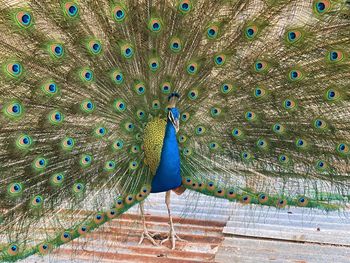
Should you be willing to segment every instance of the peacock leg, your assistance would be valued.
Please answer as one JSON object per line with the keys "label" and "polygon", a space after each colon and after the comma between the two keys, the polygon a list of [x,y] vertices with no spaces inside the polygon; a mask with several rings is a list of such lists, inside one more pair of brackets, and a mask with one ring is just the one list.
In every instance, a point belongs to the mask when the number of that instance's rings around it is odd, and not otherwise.
{"label": "peacock leg", "polygon": [[159,244],[152,238],[157,234],[150,234],[148,231],[146,224],[144,209],[144,203],[142,202],[140,202],[140,208],[141,216],[143,223],[143,232],[140,239],[139,244],[140,244],[145,240],[143,239],[147,239],[155,246],[159,246]]}
{"label": "peacock leg", "polygon": [[166,202],[169,218],[170,229],[169,234],[167,238],[161,241],[161,245],[167,241],[171,241],[172,246],[172,250],[176,249],[175,248],[176,240],[185,242],[187,241],[183,239],[178,236],[175,231],[173,222],[172,217],[170,211],[170,197],[171,191],[167,191],[166,193],[165,204]]}

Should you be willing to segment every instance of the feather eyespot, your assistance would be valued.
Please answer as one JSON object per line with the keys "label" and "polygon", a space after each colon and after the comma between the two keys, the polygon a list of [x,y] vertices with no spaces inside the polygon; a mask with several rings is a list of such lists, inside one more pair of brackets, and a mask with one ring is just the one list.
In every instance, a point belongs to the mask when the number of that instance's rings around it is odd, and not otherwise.
{"label": "feather eyespot", "polygon": [[287,204],[287,200],[282,198],[281,198],[277,200],[276,203],[276,207],[280,208],[284,208]]}
{"label": "feather eyespot", "polygon": [[116,165],[115,161],[111,160],[110,161],[106,161],[104,167],[104,171],[109,172],[113,172],[115,170],[116,166]]}
{"label": "feather eyespot", "polygon": [[216,186],[214,182],[211,181],[207,183],[207,187],[206,187],[208,191],[212,191],[211,192],[215,190],[216,188]]}
{"label": "feather eyespot", "polygon": [[170,41],[170,47],[171,51],[174,51],[172,52],[177,53],[181,51],[182,49],[182,43],[181,39],[177,37],[173,37]]}
{"label": "feather eyespot", "polygon": [[303,79],[303,73],[299,70],[291,70],[288,75],[290,80],[293,81],[299,81]]}
{"label": "feather eyespot", "polygon": [[246,204],[250,204],[251,200],[251,197],[248,195],[243,195],[240,200],[242,202],[240,203]]}
{"label": "feather eyespot", "polygon": [[127,197],[126,195],[125,202],[126,204],[131,205],[133,202],[134,204],[135,198],[135,196],[133,195],[128,195]]}
{"label": "feather eyespot", "polygon": [[62,233],[60,239],[63,243],[66,243],[70,241],[72,237],[70,232],[66,231]]}
{"label": "feather eyespot", "polygon": [[59,111],[57,110],[55,110],[49,113],[48,118],[49,122],[53,125],[57,125],[61,124],[64,120],[64,115]]}
{"label": "feather eyespot", "polygon": [[96,40],[91,40],[87,42],[86,47],[90,54],[95,55],[97,55],[101,53],[102,49],[102,45],[100,40],[94,39]]}
{"label": "feather eyespot", "polygon": [[328,165],[325,161],[321,160],[318,160],[316,163],[315,168],[316,166],[316,168],[319,172],[323,172],[327,170],[328,169]]}
{"label": "feather eyespot", "polygon": [[272,128],[272,129],[275,133],[280,135],[285,133],[285,128],[282,124],[278,123],[275,123]]}
{"label": "feather eyespot", "polygon": [[334,101],[338,101],[340,98],[340,94],[338,90],[332,88],[327,90],[325,96],[327,101],[333,102]]}
{"label": "feather eyespot", "polygon": [[244,134],[243,135],[243,131],[242,130],[238,128],[234,128],[231,133],[234,138],[237,139],[242,139]]}
{"label": "feather eyespot", "polygon": [[179,135],[178,138],[179,143],[184,144],[187,140],[187,136],[183,135]]}
{"label": "feather eyespot", "polygon": [[119,70],[117,69],[113,71],[111,75],[111,78],[114,83],[118,85],[122,84],[124,80],[122,72]]}
{"label": "feather eyespot", "polygon": [[207,30],[207,38],[211,40],[216,39],[218,37],[219,31],[219,27],[216,25],[212,25],[208,27]]}
{"label": "feather eyespot", "polygon": [[148,28],[149,28],[151,32],[158,33],[162,31],[162,25],[163,27],[161,20],[156,18],[152,19],[151,19],[148,24]]}
{"label": "feather eyespot", "polygon": [[88,99],[86,99],[82,101],[80,105],[80,109],[85,113],[89,114],[93,112],[95,109],[95,105],[92,100]]}
{"label": "feather eyespot", "polygon": [[116,210],[114,209],[109,209],[111,210],[107,211],[107,216],[110,220],[111,219],[115,218],[118,214]]}
{"label": "feather eyespot", "polygon": [[159,58],[153,58],[149,60],[148,63],[149,67],[152,72],[156,72],[159,68],[160,66],[160,62]]}
{"label": "feather eyespot", "polygon": [[253,122],[257,120],[257,117],[255,113],[251,111],[246,111],[244,115],[246,120],[250,122]]}
{"label": "feather eyespot", "polygon": [[343,60],[344,59],[344,55],[342,51],[336,50],[332,50],[328,52],[327,56],[327,60],[333,63],[339,62]]}
{"label": "feather eyespot", "polygon": [[219,116],[220,116],[221,112],[222,112],[220,108],[216,107],[212,107],[210,110],[210,113],[213,118],[215,118]]}
{"label": "feather eyespot", "polygon": [[80,183],[75,183],[72,188],[72,190],[75,195],[79,195],[83,193],[85,190],[85,188],[84,184]]}
{"label": "feather eyespot", "polygon": [[183,0],[179,2],[178,7],[179,11],[183,14],[186,14],[190,12],[192,8],[192,1],[190,0]]}
{"label": "feather eyespot", "polygon": [[31,203],[31,208],[41,208],[43,205],[44,200],[42,196],[38,195],[36,197],[35,195],[32,199],[30,205]]}
{"label": "feather eyespot", "polygon": [[100,138],[104,137],[107,133],[107,129],[106,128],[102,126],[99,126],[95,128],[93,133],[96,138]]}
{"label": "feather eyespot", "polygon": [[98,225],[103,223],[105,220],[105,214],[101,212],[102,213],[97,213],[94,217],[93,222],[94,220],[94,223]]}
{"label": "feather eyespot", "polygon": [[252,154],[246,151],[244,151],[240,154],[242,161],[247,162],[251,161],[253,158],[253,156],[251,155]]}
{"label": "feather eyespot", "polygon": [[134,55],[134,47],[130,44],[127,43],[122,45],[121,46],[120,48],[121,54],[124,58],[129,59],[133,57]]}
{"label": "feather eyespot", "polygon": [[125,131],[129,132],[133,132],[135,128],[134,124],[130,122],[126,122],[124,125],[124,127]]}
{"label": "feather eyespot", "polygon": [[234,88],[233,84],[229,83],[223,83],[220,88],[221,93],[225,95],[229,94]]}
{"label": "feather eyespot", "polygon": [[286,165],[290,163],[290,159],[287,155],[283,154],[279,155],[278,158],[279,163],[280,163],[284,165]]}
{"label": "feather eyespot", "polygon": [[140,146],[136,145],[132,145],[130,149],[130,153],[135,154],[139,153],[141,151]]}
{"label": "feather eyespot", "polygon": [[33,169],[38,172],[41,172],[45,170],[48,164],[47,158],[46,160],[44,157],[38,157],[33,161],[32,165]]}
{"label": "feather eyespot", "polygon": [[160,101],[158,100],[153,100],[152,103],[152,109],[157,110],[159,110],[161,106]]}
{"label": "feather eyespot", "polygon": [[195,75],[197,74],[199,70],[199,66],[198,63],[194,62],[189,62],[186,67],[186,70],[189,75]]}
{"label": "feather eyespot", "polygon": [[185,122],[189,120],[191,115],[189,114],[191,113],[185,112],[181,114],[181,121]]}
{"label": "feather eyespot", "polygon": [[26,28],[30,28],[33,23],[33,19],[31,13],[27,11],[19,11],[16,15],[15,17],[17,24],[20,27],[25,29]]}
{"label": "feather eyespot", "polygon": [[73,2],[66,2],[64,6],[64,14],[69,18],[75,18],[77,17],[79,12],[79,8],[77,4],[76,3],[72,1]]}
{"label": "feather eyespot", "polygon": [[138,95],[143,95],[145,93],[146,89],[145,84],[143,82],[139,82],[134,85],[134,89]]}
{"label": "feather eyespot", "polygon": [[18,149],[23,150],[27,150],[32,146],[33,142],[32,138],[28,135],[24,134],[19,135],[16,140],[16,145]]}
{"label": "feather eyespot", "polygon": [[204,126],[200,125],[196,127],[195,130],[195,134],[197,135],[201,135],[205,134],[206,130],[206,128]]}
{"label": "feather eyespot", "polygon": [[188,98],[193,101],[194,100],[196,100],[198,98],[199,94],[197,89],[193,89],[192,91],[191,89],[188,93]]}
{"label": "feather eyespot", "polygon": [[12,78],[18,78],[22,76],[23,72],[23,68],[22,63],[14,61],[16,62],[10,62],[6,64],[5,68],[5,72],[7,75],[8,76]]}
{"label": "feather eyespot", "polygon": [[82,168],[87,168],[91,166],[93,159],[91,155],[87,154],[82,154],[84,155],[81,155],[79,163]]}
{"label": "feather eyespot", "polygon": [[66,137],[62,140],[61,144],[61,148],[65,151],[69,151],[73,150],[75,143],[74,139],[70,137]]}
{"label": "feather eyespot", "polygon": [[283,106],[286,110],[291,110],[296,108],[296,106],[297,106],[295,101],[291,99],[286,99],[285,101],[284,99]]}
{"label": "feather eyespot", "polygon": [[45,255],[49,253],[52,249],[52,245],[49,243],[44,243],[39,245],[38,246],[38,251],[40,255]]}
{"label": "feather eyespot", "polygon": [[299,149],[306,149],[308,145],[307,141],[302,138],[297,138],[295,142],[296,147]]}
{"label": "feather eyespot", "polygon": [[313,5],[313,10],[316,15],[322,15],[328,12],[331,8],[331,4],[330,0],[314,0]]}
{"label": "feather eyespot", "polygon": [[55,187],[59,187],[62,186],[63,183],[65,178],[64,179],[64,174],[62,173],[57,173],[53,175],[52,175],[50,179],[51,186]]}
{"label": "feather eyespot", "polygon": [[300,41],[302,37],[302,35],[301,31],[297,30],[290,30],[286,32],[286,38],[288,43],[292,44],[296,43]]}
{"label": "feather eyespot", "polygon": [[215,191],[215,196],[222,197],[224,197],[226,193],[225,189],[219,188]]}
{"label": "feather eyespot", "polygon": [[298,206],[302,207],[306,207],[307,206],[309,202],[308,198],[307,198],[303,196],[301,196],[300,198],[299,196],[297,203],[298,201]]}
{"label": "feather eyespot", "polygon": [[268,143],[265,139],[261,138],[257,140],[256,145],[259,149],[264,150],[266,150],[268,147]]}
{"label": "feather eyespot", "polygon": [[130,161],[129,164],[129,169],[133,171],[137,170],[139,166],[139,163],[136,161]]}
{"label": "feather eyespot", "polygon": [[80,235],[84,235],[85,234],[89,231],[89,227],[87,225],[83,225],[79,227],[78,230],[78,234]]}
{"label": "feather eyespot", "polygon": [[116,99],[114,102],[114,109],[118,112],[124,112],[127,108],[125,101],[121,99]]}
{"label": "feather eyespot", "polygon": [[192,155],[192,149],[188,147],[184,147],[186,148],[183,148],[182,152],[184,155],[184,156],[188,157]]}
{"label": "feather eyespot", "polygon": [[219,54],[214,57],[214,61],[217,66],[222,66],[226,63],[227,57],[225,54]]}
{"label": "feather eyespot", "polygon": [[327,127],[327,122],[325,120],[318,118],[314,120],[313,124],[314,128],[318,129],[319,130],[325,130]]}
{"label": "feather eyespot", "polygon": [[8,190],[8,194],[13,197],[16,197],[21,195],[23,191],[23,185],[20,183],[16,182],[11,184],[10,184],[7,189]]}
{"label": "feather eyespot", "polygon": [[185,178],[183,178],[182,181],[183,184],[189,186],[192,184],[192,179],[189,177]]}
{"label": "feather eyespot", "polygon": [[266,96],[266,90],[264,88],[260,87],[256,87],[253,92],[254,97],[258,99],[262,98]]}
{"label": "feather eyespot", "polygon": [[215,151],[219,149],[220,147],[218,143],[214,141],[215,142],[210,142],[208,145],[208,146],[211,151]]}
{"label": "feather eyespot", "polygon": [[237,193],[235,189],[229,189],[226,191],[226,195],[229,200],[232,200],[237,198]]}
{"label": "feather eyespot", "polygon": [[348,144],[341,142],[343,143],[339,143],[336,148],[337,152],[342,155],[349,155],[350,151]]}
{"label": "feather eyespot", "polygon": [[172,84],[169,82],[165,82],[161,84],[160,88],[162,93],[164,94],[168,94],[170,93],[172,88]]}
{"label": "feather eyespot", "polygon": [[113,150],[121,150],[123,148],[124,144],[124,142],[120,139],[116,139],[118,140],[114,141],[113,146],[112,145]]}
{"label": "feather eyespot", "polygon": [[120,5],[118,5],[113,8],[113,17],[116,22],[123,22],[125,20],[126,16],[126,12],[124,8]]}
{"label": "feather eyespot", "polygon": [[91,70],[87,68],[80,70],[80,77],[83,82],[87,83],[91,83],[93,80],[94,76],[92,70]]}
{"label": "feather eyespot", "polygon": [[119,197],[118,198],[115,205],[116,209],[120,209],[124,208],[124,202],[123,198]]}
{"label": "feather eyespot", "polygon": [[269,65],[268,63],[264,61],[259,60],[254,63],[254,68],[255,72],[260,73],[266,73],[269,69]]}
{"label": "feather eyespot", "polygon": [[41,89],[45,95],[49,96],[47,97],[52,97],[58,95],[59,91],[59,87],[58,86],[54,81],[50,80],[51,81],[47,81],[44,85],[42,85]]}
{"label": "feather eyespot", "polygon": [[20,249],[19,251],[19,246],[16,244],[12,244],[8,247],[7,252],[8,254],[12,256],[15,256],[19,253]]}
{"label": "feather eyespot", "polygon": [[258,31],[258,27],[254,25],[250,25],[252,26],[247,26],[244,31],[245,35],[245,37],[249,40],[253,40],[257,35]]}
{"label": "feather eyespot", "polygon": [[259,193],[258,200],[260,204],[265,204],[267,203],[269,199],[267,195],[265,193],[261,193],[260,195]]}

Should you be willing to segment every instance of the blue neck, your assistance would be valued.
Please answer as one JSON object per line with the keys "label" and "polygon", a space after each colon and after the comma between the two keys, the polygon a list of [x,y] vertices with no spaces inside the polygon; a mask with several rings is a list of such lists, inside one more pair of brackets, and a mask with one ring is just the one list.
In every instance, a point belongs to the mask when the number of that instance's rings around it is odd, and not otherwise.
{"label": "blue neck", "polygon": [[151,192],[164,192],[169,190],[174,189],[180,186],[182,181],[180,173],[180,157],[176,135],[176,131],[173,125],[169,119],[167,122],[164,140],[163,139],[163,144],[160,162],[156,174],[153,179],[152,184],[152,188]]}
{"label": "blue neck", "polygon": [[169,119],[167,122],[166,128],[165,135],[163,142],[163,146],[164,148],[164,144],[169,143],[168,139],[169,140],[173,141],[174,139],[176,142],[176,146],[177,144],[176,135],[176,131],[173,125]]}

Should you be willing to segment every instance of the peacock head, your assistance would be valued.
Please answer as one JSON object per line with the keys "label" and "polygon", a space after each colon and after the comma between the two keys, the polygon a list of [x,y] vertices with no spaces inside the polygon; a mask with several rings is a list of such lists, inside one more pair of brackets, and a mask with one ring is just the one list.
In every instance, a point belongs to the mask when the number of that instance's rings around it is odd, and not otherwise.
{"label": "peacock head", "polygon": [[170,123],[171,122],[175,129],[176,133],[179,131],[179,120],[180,114],[177,108],[176,107],[176,103],[179,99],[179,94],[177,93],[172,93],[168,98],[169,103],[168,108],[168,112],[167,119]]}

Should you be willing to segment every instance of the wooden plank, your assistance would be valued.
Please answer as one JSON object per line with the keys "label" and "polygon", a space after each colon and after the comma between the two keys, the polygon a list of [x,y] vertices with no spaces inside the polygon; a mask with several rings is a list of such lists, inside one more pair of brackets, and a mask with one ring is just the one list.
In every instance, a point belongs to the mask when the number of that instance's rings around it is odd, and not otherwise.
{"label": "wooden plank", "polygon": [[233,262],[237,263],[242,262],[246,263],[253,262],[283,262],[326,263],[330,263],[334,262],[339,263],[348,263],[350,258],[350,251],[349,247],[336,246],[312,244],[304,244],[289,242],[285,242],[269,240],[264,240],[243,238],[227,237],[219,248],[215,258],[215,262],[222,263],[229,263]]}

